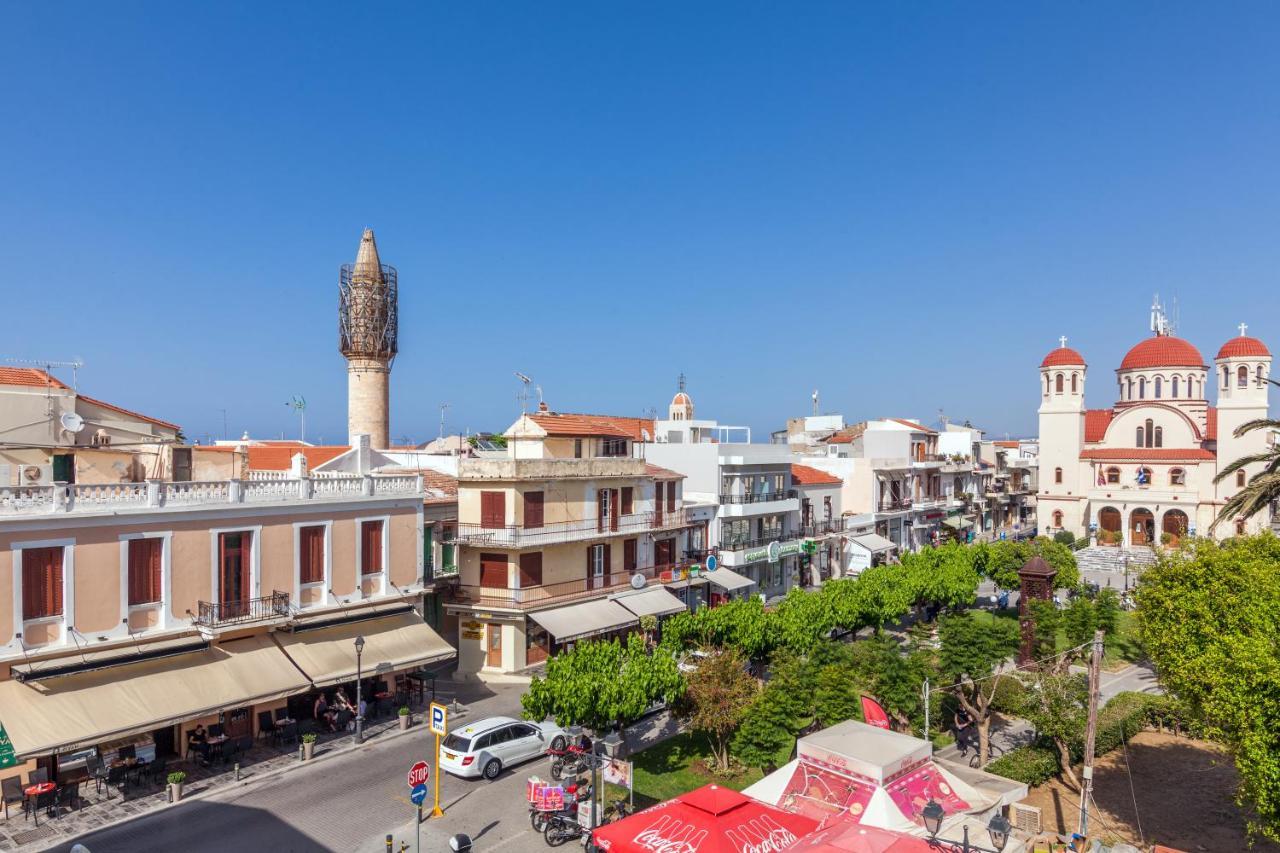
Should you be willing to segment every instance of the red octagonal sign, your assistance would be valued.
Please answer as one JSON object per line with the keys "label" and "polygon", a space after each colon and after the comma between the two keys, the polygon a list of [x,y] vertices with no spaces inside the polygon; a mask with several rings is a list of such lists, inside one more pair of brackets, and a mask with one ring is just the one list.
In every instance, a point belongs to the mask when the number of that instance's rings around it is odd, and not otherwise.
{"label": "red octagonal sign", "polygon": [[412,766],[407,775],[407,784],[411,788],[427,783],[429,776],[429,765],[424,761],[418,761]]}

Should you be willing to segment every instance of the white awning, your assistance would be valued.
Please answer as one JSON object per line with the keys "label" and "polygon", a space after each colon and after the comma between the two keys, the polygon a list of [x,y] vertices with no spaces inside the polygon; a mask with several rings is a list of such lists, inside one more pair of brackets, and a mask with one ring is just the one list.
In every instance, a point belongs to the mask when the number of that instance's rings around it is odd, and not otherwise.
{"label": "white awning", "polygon": [[708,572],[706,576],[710,582],[729,591],[741,589],[754,585],[755,581],[734,572],[724,567],[721,567],[712,572]]}
{"label": "white awning", "polygon": [[622,593],[609,598],[638,616],[666,616],[686,610],[686,605],[678,598],[659,585],[632,592]]}
{"label": "white awning", "polygon": [[852,541],[865,548],[873,553],[877,553],[893,549],[897,547],[893,542],[875,533],[852,537]]}
{"label": "white awning", "polygon": [[436,662],[454,656],[457,651],[413,611],[405,611],[398,614],[354,621],[292,633],[276,632],[276,637],[285,653],[316,687],[324,687],[356,679],[357,659],[353,642],[358,635],[364,637],[365,645],[360,662],[364,674],[384,673]]}
{"label": "white awning", "polygon": [[604,633],[639,624],[636,615],[616,602],[606,599],[585,602],[569,606],[530,613],[529,617],[549,632],[557,642],[561,643],[592,635]]}

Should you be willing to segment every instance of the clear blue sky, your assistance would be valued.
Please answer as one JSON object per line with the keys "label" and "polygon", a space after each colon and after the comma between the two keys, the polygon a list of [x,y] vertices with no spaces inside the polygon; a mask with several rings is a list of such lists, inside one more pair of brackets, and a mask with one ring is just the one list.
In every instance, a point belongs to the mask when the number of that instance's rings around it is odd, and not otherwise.
{"label": "clear blue sky", "polygon": [[384,261],[400,268],[401,353],[392,376],[392,438],[435,436],[440,402],[449,402],[448,431],[506,428],[517,412],[515,369],[533,376],[557,410],[634,414],[666,405],[683,370],[700,415],[765,431],[809,410],[810,391],[851,419],[883,415],[968,418],[996,434],[1034,432],[1038,361],[1062,333],[1091,361],[1091,404],[1113,400],[1113,370],[1126,348],[1145,334],[1151,293],[1180,297],[1181,331],[1210,357],[1242,318],[1276,350],[1280,242],[1280,5],[1273,3],[709,3],[195,4],[11,3],[3,12],[0,246],[6,266],[2,356],[85,360],[84,391],[181,423],[192,438],[221,433],[224,407],[233,433],[297,433],[286,399],[307,396],[309,438],[345,439],[345,366],[336,349],[336,280],[366,225],[376,229]]}

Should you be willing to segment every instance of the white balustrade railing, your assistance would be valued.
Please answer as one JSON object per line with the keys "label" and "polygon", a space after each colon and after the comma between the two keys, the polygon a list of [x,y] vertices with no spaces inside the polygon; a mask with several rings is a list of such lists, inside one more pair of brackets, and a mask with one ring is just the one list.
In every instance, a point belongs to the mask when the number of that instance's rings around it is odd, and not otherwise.
{"label": "white balustrade railing", "polygon": [[244,502],[282,501],[298,498],[300,494],[300,481],[296,479],[278,479],[274,480],[250,480],[243,483],[243,498]]}
{"label": "white balustrade railing", "polygon": [[115,483],[113,484],[72,484],[67,487],[72,505],[87,508],[126,506],[145,506],[148,500],[146,483]]}
{"label": "white balustrade railing", "polygon": [[331,477],[315,479],[312,484],[314,497],[325,498],[357,496],[364,494],[364,478],[356,475],[351,477]]}
{"label": "white balustrade railing", "polygon": [[190,482],[162,483],[162,503],[166,505],[186,505],[230,502],[231,488],[231,481],[188,481]]}
{"label": "white balustrade railing", "polygon": [[423,490],[418,475],[384,475],[372,478],[374,494],[386,494],[390,495],[407,494],[412,494]]}
{"label": "white balustrade railing", "polygon": [[16,486],[12,487],[0,487],[0,512],[7,513],[51,512],[55,504],[54,486]]}
{"label": "white balustrade railing", "polygon": [[291,472],[283,470],[252,470],[248,472],[248,480],[252,481],[267,480],[282,480],[291,478]]}

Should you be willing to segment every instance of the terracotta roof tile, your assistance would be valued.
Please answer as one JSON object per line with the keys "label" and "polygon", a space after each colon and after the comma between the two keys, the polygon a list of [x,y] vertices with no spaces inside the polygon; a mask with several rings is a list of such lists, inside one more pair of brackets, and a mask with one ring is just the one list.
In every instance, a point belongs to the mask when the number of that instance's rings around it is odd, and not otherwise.
{"label": "terracotta roof tile", "polygon": [[0,367],[0,385],[7,385],[37,387],[50,387],[62,389],[70,388],[46,371],[34,368],[8,367]]}
{"label": "terracotta roof tile", "polygon": [[1206,440],[1217,441],[1218,413],[1217,407],[1212,406],[1208,406],[1206,414],[1207,425],[1206,426],[1205,436]]}
{"label": "terracotta roof tile", "polygon": [[1197,348],[1186,340],[1168,335],[1160,335],[1145,339],[1130,349],[1122,361],[1119,370],[1141,369],[1171,366],[1205,367],[1204,360]]}
{"label": "terracotta roof tile", "polygon": [[1080,459],[1109,460],[1179,461],[1213,460],[1215,456],[1211,451],[1201,448],[1096,448],[1083,450],[1080,455]]}
{"label": "terracotta roof tile", "polygon": [[1246,336],[1239,336],[1225,342],[1217,354],[1218,359],[1247,356],[1254,357],[1270,357],[1270,352],[1260,339]]}
{"label": "terracotta roof tile", "polygon": [[1062,346],[1049,352],[1042,361],[1040,367],[1063,366],[1085,366],[1086,362],[1081,354],[1073,348]]}
{"label": "terracotta roof tile", "polygon": [[886,419],[908,427],[914,430],[932,434],[936,434],[936,431],[918,423],[907,420],[895,418]]}
{"label": "terracotta roof tile", "polygon": [[177,431],[182,430],[179,425],[142,414],[77,392],[77,398],[94,405],[151,423]]}
{"label": "terracotta roof tile", "polygon": [[1016,440],[998,440],[993,442],[994,446],[1004,448],[1016,448],[1020,447],[1020,442]]}
{"label": "terracotta roof tile", "polygon": [[643,441],[645,431],[651,440],[654,434],[654,423],[653,419],[569,413],[535,412],[527,416],[550,435],[563,436],[600,436],[625,437],[635,441]]}
{"label": "terracotta roof tile", "polygon": [[1097,410],[1086,410],[1085,415],[1085,442],[1098,442],[1103,440],[1109,425],[1114,416],[1114,411],[1110,409],[1101,409]]}
{"label": "terracotta roof tile", "polygon": [[645,471],[646,476],[658,479],[666,480],[675,479],[685,479],[686,475],[646,462]]}
{"label": "terracotta roof tile", "polygon": [[791,474],[793,483],[806,486],[811,485],[839,485],[843,482],[839,478],[818,469],[808,466],[797,464],[791,464]]}
{"label": "terracotta roof tile", "polygon": [[272,446],[250,445],[248,449],[248,465],[250,470],[289,470],[293,456],[297,453],[302,453],[306,459],[310,470],[352,449],[347,446],[280,447]]}

